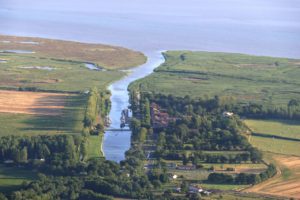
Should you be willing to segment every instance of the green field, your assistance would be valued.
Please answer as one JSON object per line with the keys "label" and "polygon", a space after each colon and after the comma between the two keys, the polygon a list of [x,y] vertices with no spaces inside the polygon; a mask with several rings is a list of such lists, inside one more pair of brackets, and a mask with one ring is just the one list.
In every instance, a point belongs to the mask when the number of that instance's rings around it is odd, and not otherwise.
{"label": "green field", "polygon": [[271,135],[290,138],[300,139],[300,123],[299,121],[287,120],[251,120],[249,119],[244,121],[245,123],[253,132],[267,135]]}
{"label": "green field", "polygon": [[172,94],[178,96],[190,95],[192,97],[212,97],[216,95],[223,96],[234,96],[238,101],[245,102],[256,102],[265,103],[269,105],[286,105],[291,98],[300,98],[300,94],[299,90],[300,84],[300,60],[280,58],[253,56],[241,54],[201,52],[179,51],[169,51],[164,54],[166,62],[156,69],[153,74],[143,79],[136,81],[129,88],[139,88],[143,91],[167,94]]}
{"label": "green field", "polygon": [[29,170],[22,169],[15,167],[5,167],[4,165],[0,165],[0,191],[3,192],[15,189],[16,188],[21,185],[24,181],[31,181],[37,178],[37,174],[36,173]]}
{"label": "green field", "polygon": [[263,151],[271,152],[276,153],[288,155],[291,155],[300,156],[300,142],[294,141],[284,140],[282,139],[268,138],[256,136],[250,136],[249,140],[252,145]]}
{"label": "green field", "polygon": [[[264,151],[282,154],[289,155],[293,155],[300,156],[300,141],[293,141],[288,139],[300,139],[300,123],[296,121],[290,120],[244,120],[245,123],[253,132],[261,134],[264,137],[253,135],[249,136],[249,140],[252,145]],[[276,138],[276,136],[283,137],[288,138],[286,139]]]}
{"label": "green field", "polygon": [[88,156],[87,154],[88,159],[93,158],[98,158],[103,157],[103,153],[100,147],[102,146],[102,137],[104,136],[100,135],[98,136],[91,136],[87,137],[88,149]]}

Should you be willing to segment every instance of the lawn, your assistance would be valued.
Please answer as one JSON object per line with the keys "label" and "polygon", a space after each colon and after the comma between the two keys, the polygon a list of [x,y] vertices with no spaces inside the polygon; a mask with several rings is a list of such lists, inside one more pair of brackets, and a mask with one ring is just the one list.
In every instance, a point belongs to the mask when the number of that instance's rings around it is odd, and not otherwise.
{"label": "lawn", "polygon": [[21,185],[24,181],[31,181],[37,178],[37,174],[35,172],[28,170],[22,169],[15,167],[5,167],[4,165],[0,165],[0,191],[2,192],[6,192],[14,189]]}
{"label": "lawn", "polygon": [[278,136],[283,137],[291,138],[300,139],[300,123],[299,121],[287,120],[251,120],[249,119],[244,121],[245,123],[253,132],[261,134]]}
{"label": "lawn", "polygon": [[200,52],[182,51],[169,51],[164,54],[166,62],[156,69],[154,73],[147,77],[139,80],[131,84],[130,88],[139,88],[143,91],[167,94],[172,94],[178,96],[182,96],[189,95],[195,98],[204,97],[212,97],[216,95],[223,96],[234,96],[238,102],[253,102],[264,103],[270,105],[286,105],[291,98],[300,98],[299,88],[300,84],[300,61],[294,59],[254,56],[241,54],[225,53]]}

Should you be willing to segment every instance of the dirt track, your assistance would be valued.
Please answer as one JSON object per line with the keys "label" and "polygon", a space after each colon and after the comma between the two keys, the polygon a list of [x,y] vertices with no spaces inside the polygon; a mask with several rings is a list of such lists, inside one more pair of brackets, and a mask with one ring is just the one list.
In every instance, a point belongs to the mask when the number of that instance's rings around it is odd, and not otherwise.
{"label": "dirt track", "polygon": [[65,105],[66,97],[70,95],[66,94],[51,93],[33,92],[9,91],[4,90],[0,90],[0,112],[11,113],[33,114],[36,115],[58,115],[62,114],[62,110]]}

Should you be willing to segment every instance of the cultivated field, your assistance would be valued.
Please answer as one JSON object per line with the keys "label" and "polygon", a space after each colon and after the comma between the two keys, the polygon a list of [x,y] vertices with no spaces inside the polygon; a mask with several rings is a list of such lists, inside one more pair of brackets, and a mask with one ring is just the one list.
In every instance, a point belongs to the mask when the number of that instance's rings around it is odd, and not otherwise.
{"label": "cultivated field", "polygon": [[83,125],[82,121],[84,117],[84,113],[87,95],[83,95],[52,93],[29,92],[11,91],[4,91],[0,90],[0,124],[1,126],[0,135],[25,135],[56,134],[75,133],[79,133],[82,131]]}
{"label": "cultivated field", "polygon": [[240,54],[201,52],[179,51],[170,51],[165,53],[166,62],[156,69],[154,74],[135,82],[130,87],[139,87],[144,91],[152,91],[158,93],[171,94],[179,96],[189,95],[192,97],[212,97],[216,95],[223,96],[232,96],[241,102],[255,102],[264,103],[270,105],[282,105],[286,106],[289,100],[293,98],[300,98],[299,88],[300,86],[300,60],[283,58],[278,58],[254,56]]}
{"label": "cultivated field", "polygon": [[38,38],[24,37],[20,37],[0,35],[0,41],[5,41],[0,43],[0,50],[27,50],[34,51],[37,57],[51,57],[57,59],[70,60],[84,62],[90,62],[95,63],[100,66],[106,68],[113,69],[133,67],[142,64],[146,59],[142,53],[133,51],[125,48],[111,46],[107,45],[97,44],[91,44],[75,42],[58,40],[54,40]]}
{"label": "cultivated field", "polygon": [[268,180],[249,189],[245,190],[247,192],[254,192],[264,194],[268,194],[281,196],[293,198],[300,199],[300,157],[293,156],[289,156],[277,154],[272,154],[268,153],[266,157],[268,157],[270,161],[275,162],[278,167],[278,172],[276,176]]}
{"label": "cultivated field", "polygon": [[32,92],[10,91],[0,90],[0,113],[19,113],[23,114],[46,115],[61,115],[66,102],[66,97],[71,95],[67,94],[44,93]]}

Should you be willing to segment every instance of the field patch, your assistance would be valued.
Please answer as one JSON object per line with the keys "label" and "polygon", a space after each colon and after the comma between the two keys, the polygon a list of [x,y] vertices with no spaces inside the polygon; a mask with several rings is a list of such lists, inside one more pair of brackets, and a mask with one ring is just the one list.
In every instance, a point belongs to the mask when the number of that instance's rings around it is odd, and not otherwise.
{"label": "field patch", "polygon": [[[26,92],[12,91],[4,91],[0,97],[5,100],[2,106],[4,111],[10,111],[8,112],[0,112],[0,124],[1,126],[0,135],[35,135],[50,134],[81,133],[83,126],[82,119],[83,121],[87,96],[83,94],[74,95],[58,94],[58,97],[51,93]],[[11,106],[7,105],[7,101],[6,97],[10,95],[3,95],[7,92],[11,92],[13,96],[17,94],[22,96],[22,95],[29,99],[25,108],[23,103],[18,103],[22,105],[10,103]],[[42,95],[42,99],[38,99],[32,102],[30,95]],[[41,108],[36,108],[37,104]],[[51,97],[46,98],[48,94]],[[19,102],[22,102],[23,96]],[[58,98],[60,102],[56,102]],[[63,103],[61,100],[62,97]]]}
{"label": "field patch", "polygon": [[299,122],[291,120],[244,120],[245,124],[254,132],[259,134],[254,134],[248,137],[250,143],[254,146],[258,148],[263,151],[282,154],[300,156],[300,141],[298,141],[300,138],[300,126]]}
{"label": "field patch", "polygon": [[252,120],[248,119],[244,121],[247,126],[255,133],[264,134],[268,136],[276,136],[294,139],[300,139],[300,123],[299,121],[287,120]]}
{"label": "field patch", "polygon": [[300,156],[300,150],[299,152],[300,146],[300,142],[295,141],[291,141],[282,139],[271,138],[267,138],[258,136],[250,136],[249,138],[249,142],[255,147],[256,147],[261,150],[264,151],[282,154],[289,155],[293,155]]}
{"label": "field patch", "polygon": [[290,156],[275,154],[271,154],[271,161],[276,163],[277,167],[277,174],[272,178],[255,186],[245,191],[250,192],[254,192],[264,194],[276,195],[281,196],[293,198],[300,199],[300,157],[296,156]]}
{"label": "field patch", "polygon": [[40,92],[28,92],[14,91],[0,90],[0,112],[9,113],[34,114],[32,115],[61,115],[66,102],[65,103],[66,97],[70,95],[68,94],[42,93]]}

